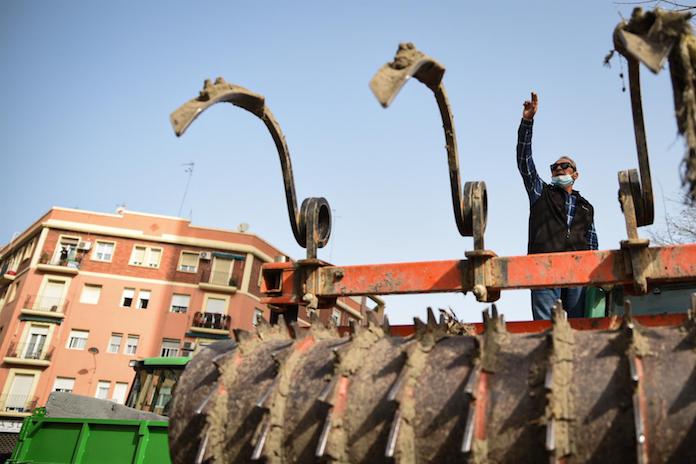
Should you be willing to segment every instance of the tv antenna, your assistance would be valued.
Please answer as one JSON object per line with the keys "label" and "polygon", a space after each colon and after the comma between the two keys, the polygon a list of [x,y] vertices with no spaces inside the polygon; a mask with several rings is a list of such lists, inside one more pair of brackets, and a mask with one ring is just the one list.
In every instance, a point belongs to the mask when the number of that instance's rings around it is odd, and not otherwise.
{"label": "tv antenna", "polygon": [[185,163],[180,166],[185,166],[185,172],[188,173],[188,177],[180,206],[177,217],[181,217],[181,213],[186,198],[190,183],[192,175],[194,170],[195,165],[194,161],[189,163]]}

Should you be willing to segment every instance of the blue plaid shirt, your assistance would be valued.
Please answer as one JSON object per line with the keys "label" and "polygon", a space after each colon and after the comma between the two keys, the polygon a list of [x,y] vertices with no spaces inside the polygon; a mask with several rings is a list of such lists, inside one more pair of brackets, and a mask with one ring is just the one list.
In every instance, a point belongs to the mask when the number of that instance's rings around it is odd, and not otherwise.
{"label": "blue plaid shirt", "polygon": [[[532,156],[532,133],[533,121],[529,121],[522,119],[518,133],[517,150],[517,159],[518,169],[523,179],[524,185],[530,201],[530,207],[540,198],[544,187],[547,184],[538,176]],[[566,207],[567,227],[570,229],[575,213],[577,196],[566,192],[566,199],[565,203]],[[586,239],[590,249],[594,250],[598,250],[598,240],[594,224],[593,222],[587,232]]]}

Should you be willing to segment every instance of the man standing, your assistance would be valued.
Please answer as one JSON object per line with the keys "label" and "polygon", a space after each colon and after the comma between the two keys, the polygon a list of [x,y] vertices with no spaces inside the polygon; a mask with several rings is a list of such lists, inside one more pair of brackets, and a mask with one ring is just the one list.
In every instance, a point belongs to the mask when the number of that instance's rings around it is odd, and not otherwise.
{"label": "man standing", "polygon": [[[569,156],[562,156],[550,166],[552,183],[548,184],[538,176],[532,156],[532,134],[533,120],[538,107],[537,93],[531,92],[531,100],[525,101],[522,118],[518,131],[517,152],[517,162],[530,202],[528,241],[528,254],[598,249],[598,243],[594,225],[594,211],[592,205],[572,187],[579,176],[576,164]],[[584,288],[555,288],[531,290],[532,312],[535,320],[550,319],[552,306],[560,298],[569,317],[582,317],[584,313]]]}

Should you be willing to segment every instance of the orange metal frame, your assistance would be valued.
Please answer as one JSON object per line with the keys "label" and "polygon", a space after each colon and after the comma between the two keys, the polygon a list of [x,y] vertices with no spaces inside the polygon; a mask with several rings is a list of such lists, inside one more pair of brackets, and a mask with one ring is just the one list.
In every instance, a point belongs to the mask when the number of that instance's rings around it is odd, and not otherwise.
{"label": "orange metal frame", "polygon": [[[339,296],[379,295],[448,292],[467,292],[473,289],[473,268],[470,260],[439,261],[345,266],[335,266],[314,261],[308,264],[303,262],[269,263],[263,265],[262,302],[276,306],[303,304],[303,297],[307,291],[307,282],[312,279],[311,291],[320,301],[329,302]],[[621,250],[587,251],[490,258],[486,263],[485,280],[487,289],[495,291],[510,289],[598,285],[630,285],[634,282],[629,255]],[[681,245],[649,248],[649,267],[647,274],[648,284],[696,280],[696,244]]]}

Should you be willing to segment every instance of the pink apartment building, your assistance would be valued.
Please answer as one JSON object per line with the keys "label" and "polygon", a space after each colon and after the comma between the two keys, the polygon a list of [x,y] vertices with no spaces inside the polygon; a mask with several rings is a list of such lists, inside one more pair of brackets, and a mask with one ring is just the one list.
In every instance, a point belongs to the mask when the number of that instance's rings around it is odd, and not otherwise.
{"label": "pink apartment building", "polygon": [[[130,360],[159,356],[186,356],[202,345],[230,336],[230,329],[241,328],[251,330],[259,317],[269,318],[269,309],[260,302],[261,264],[284,254],[256,235],[195,226],[185,219],[119,210],[116,215],[61,208],[53,208],[0,250],[0,421],[7,422],[28,415],[34,406],[44,404],[50,392],[58,390],[124,402],[133,377]],[[321,318],[344,326],[351,318],[362,319],[365,304],[352,299],[341,299],[336,308],[322,311]]]}

